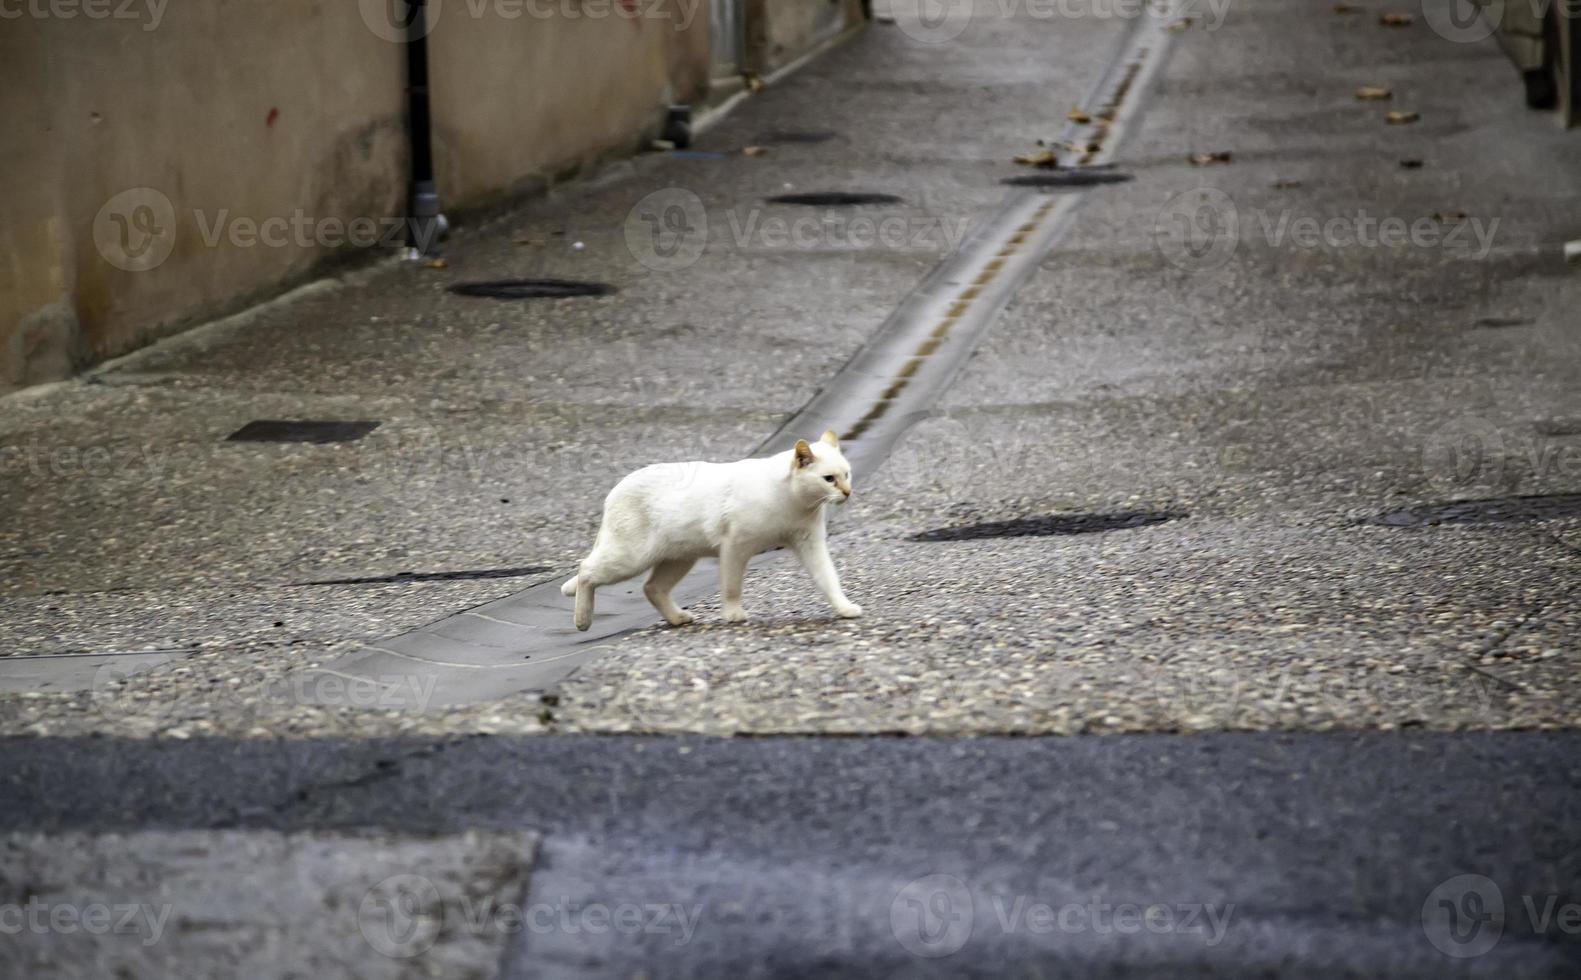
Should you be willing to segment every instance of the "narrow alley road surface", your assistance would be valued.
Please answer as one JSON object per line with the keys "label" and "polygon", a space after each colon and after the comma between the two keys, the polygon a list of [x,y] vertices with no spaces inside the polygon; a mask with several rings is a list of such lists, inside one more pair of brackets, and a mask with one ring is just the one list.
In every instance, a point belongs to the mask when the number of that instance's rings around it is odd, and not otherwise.
{"label": "narrow alley road surface", "polygon": [[[1581,236],[1579,143],[1521,107],[1513,72],[1492,41],[1455,42],[1428,16],[1385,27],[1375,9],[1261,0],[1165,21],[1168,46],[1131,95],[1141,115],[1099,156],[1101,180],[1043,188],[1069,219],[936,403],[866,472],[832,526],[832,553],[863,619],[836,621],[794,561],[765,559],[747,575],[748,625],[726,626],[704,587],[695,626],[610,633],[531,684],[488,680],[496,663],[535,655],[510,623],[433,624],[565,577],[590,545],[602,496],[622,474],[653,461],[738,458],[809,406],[899,307],[1026,179],[1066,174],[1012,162],[1105,119],[1090,99],[1137,25],[1112,11],[982,3],[962,22],[883,21],[745,102],[684,152],[646,155],[458,234],[441,269],[383,265],[125,357],[79,381],[0,400],[0,779],[1,885],[49,881],[55,901],[168,911],[157,942],[18,933],[0,960],[33,976],[260,967],[367,976],[999,975],[1037,969],[1093,975],[1574,975],[1581,946],[1564,909],[1581,907],[1581,281],[1561,245]],[[448,293],[454,283],[527,275],[605,282],[613,295],[508,303]],[[291,418],[378,421],[361,439],[324,445],[228,442],[248,421]],[[481,658],[424,666],[398,653],[359,673],[369,648],[423,630]],[[237,863],[278,868],[274,905],[235,889]],[[573,641],[568,602],[533,609],[523,625]],[[772,197],[825,192],[889,196],[863,205],[794,205]],[[591,927],[592,906],[646,925]],[[446,698],[445,677],[466,673],[467,697]]]}

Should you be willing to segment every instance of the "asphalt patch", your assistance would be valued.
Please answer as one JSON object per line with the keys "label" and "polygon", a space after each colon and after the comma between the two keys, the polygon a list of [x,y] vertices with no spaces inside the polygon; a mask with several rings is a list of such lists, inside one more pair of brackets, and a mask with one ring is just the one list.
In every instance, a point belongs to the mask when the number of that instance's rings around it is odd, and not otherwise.
{"label": "asphalt patch", "polygon": [[1135,179],[1131,174],[1113,170],[1085,169],[1054,170],[1040,173],[1019,175],[1002,179],[1001,184],[1020,187],[1051,188],[1081,187],[1124,182]]}
{"label": "asphalt patch", "polygon": [[1124,511],[1107,513],[1040,515],[1003,521],[986,522],[930,530],[911,535],[906,540],[920,542],[939,542],[1011,537],[1028,537],[1085,534],[1144,527],[1190,516],[1184,512],[1174,511]]}
{"label": "asphalt patch", "polygon": [[357,441],[381,425],[379,421],[274,420],[254,420],[228,436],[226,441],[245,442],[295,443],[324,444]]}
{"label": "asphalt patch", "polygon": [[1463,523],[1511,523],[1581,516],[1581,494],[1517,496],[1448,502],[1386,512],[1371,519],[1368,523],[1391,527],[1424,527]]}
{"label": "asphalt patch", "polygon": [[606,283],[556,279],[521,279],[460,283],[450,286],[448,292],[463,296],[514,300],[544,298],[553,299],[611,295],[617,291],[615,287]]}
{"label": "asphalt patch", "polygon": [[868,192],[806,192],[780,195],[768,199],[769,203],[786,204],[804,206],[819,206],[834,207],[900,203],[902,199],[894,195]]}

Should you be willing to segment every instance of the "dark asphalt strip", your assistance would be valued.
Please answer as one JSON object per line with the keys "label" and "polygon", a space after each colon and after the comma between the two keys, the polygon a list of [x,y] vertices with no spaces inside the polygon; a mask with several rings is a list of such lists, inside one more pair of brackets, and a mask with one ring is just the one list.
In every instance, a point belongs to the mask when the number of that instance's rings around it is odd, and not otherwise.
{"label": "dark asphalt strip", "polygon": [[208,829],[456,834],[470,829],[544,833],[526,901],[535,908],[681,907],[692,917],[692,931],[531,929],[513,936],[508,976],[1336,976],[1574,976],[1581,967],[1581,939],[1558,912],[1581,901],[1581,732],[1129,735],[1067,738],[887,739],[606,737],[481,737],[447,740],[176,741],[3,739],[0,829],[37,832]]}

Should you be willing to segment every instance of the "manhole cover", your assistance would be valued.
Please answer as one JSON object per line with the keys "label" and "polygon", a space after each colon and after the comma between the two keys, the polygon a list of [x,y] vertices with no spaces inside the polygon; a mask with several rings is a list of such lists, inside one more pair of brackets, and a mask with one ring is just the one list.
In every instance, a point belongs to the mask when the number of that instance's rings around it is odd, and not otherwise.
{"label": "manhole cover", "polygon": [[1393,527],[1421,527],[1461,523],[1508,523],[1581,516],[1581,494],[1519,496],[1460,501],[1409,508],[1380,514],[1367,523]]}
{"label": "manhole cover", "polygon": [[459,283],[449,287],[449,292],[465,296],[506,299],[563,298],[610,295],[616,292],[616,287],[603,283],[555,279],[523,279],[482,282]]}
{"label": "manhole cover", "polygon": [[324,444],[355,441],[361,439],[381,424],[377,421],[279,420],[257,420],[248,423],[228,437],[227,441],[248,442],[297,443]]}
{"label": "manhole cover", "polygon": [[1112,513],[1046,515],[936,529],[913,534],[907,540],[923,542],[954,541],[1006,537],[1071,535],[1119,530],[1149,526],[1188,516],[1184,511],[1124,511]]}
{"label": "manhole cover", "polygon": [[769,198],[769,203],[773,203],[810,206],[851,206],[900,203],[900,198],[890,194],[859,192],[806,192],[781,195]]}
{"label": "manhole cover", "polygon": [[806,144],[826,142],[835,138],[838,134],[828,131],[773,131],[760,135],[755,142],[759,144]]}
{"label": "manhole cover", "polygon": [[1026,187],[1076,187],[1132,181],[1133,175],[1112,170],[1071,169],[1069,170],[1054,170],[1042,173],[1020,175],[1004,178],[1001,182],[1006,185]]}

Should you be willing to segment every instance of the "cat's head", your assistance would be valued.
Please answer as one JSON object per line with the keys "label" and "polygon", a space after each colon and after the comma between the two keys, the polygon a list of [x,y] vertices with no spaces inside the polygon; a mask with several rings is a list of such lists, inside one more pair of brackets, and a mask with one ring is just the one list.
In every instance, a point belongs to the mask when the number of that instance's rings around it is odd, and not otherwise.
{"label": "cat's head", "polygon": [[829,429],[817,442],[809,444],[806,440],[798,440],[792,454],[792,480],[798,494],[810,502],[843,504],[853,492],[851,468],[840,449],[837,435]]}

